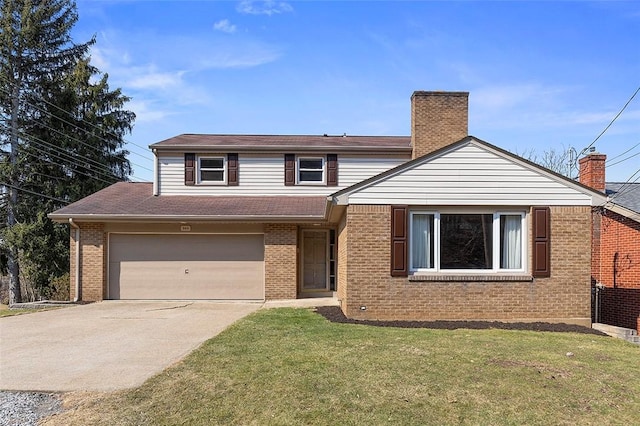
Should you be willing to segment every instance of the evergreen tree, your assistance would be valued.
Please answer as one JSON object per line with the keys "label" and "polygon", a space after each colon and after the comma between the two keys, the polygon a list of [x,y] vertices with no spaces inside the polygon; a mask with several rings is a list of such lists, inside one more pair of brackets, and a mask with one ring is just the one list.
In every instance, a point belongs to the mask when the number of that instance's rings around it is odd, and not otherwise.
{"label": "evergreen tree", "polygon": [[0,98],[1,102],[0,139],[2,162],[0,169],[0,193],[6,226],[0,237],[10,279],[10,304],[21,300],[19,275],[22,267],[39,296],[49,296],[48,282],[66,271],[68,264],[68,232],[64,226],[51,223],[45,214],[127,177],[132,172],[123,147],[125,134],[131,130],[134,114],[121,108],[129,99],[118,90],[110,91],[106,75],[101,76],[98,70],[89,63],[88,50],[95,40],[79,45],[72,42],[69,32],[78,19],[74,2],[67,0],[1,0],[0,33]]}

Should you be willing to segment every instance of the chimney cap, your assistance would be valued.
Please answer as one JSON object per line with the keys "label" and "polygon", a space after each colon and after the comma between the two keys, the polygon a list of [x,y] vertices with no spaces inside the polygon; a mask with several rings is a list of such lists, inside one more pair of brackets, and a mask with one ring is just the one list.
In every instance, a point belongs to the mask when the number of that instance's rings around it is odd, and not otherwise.
{"label": "chimney cap", "polygon": [[417,90],[419,91],[414,91],[411,97],[419,97],[434,96],[463,97],[468,97],[470,92],[462,91],[423,91]]}

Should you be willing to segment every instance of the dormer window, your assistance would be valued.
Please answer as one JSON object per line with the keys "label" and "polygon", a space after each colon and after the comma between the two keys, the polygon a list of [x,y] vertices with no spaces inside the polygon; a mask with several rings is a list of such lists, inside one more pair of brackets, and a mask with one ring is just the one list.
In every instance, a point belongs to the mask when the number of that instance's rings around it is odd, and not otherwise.
{"label": "dormer window", "polygon": [[298,183],[319,184],[323,184],[325,180],[324,172],[325,160],[323,157],[299,157],[297,163],[297,177]]}
{"label": "dormer window", "polygon": [[221,157],[207,156],[207,157],[198,157],[198,183],[207,184],[220,184],[225,183],[225,158]]}

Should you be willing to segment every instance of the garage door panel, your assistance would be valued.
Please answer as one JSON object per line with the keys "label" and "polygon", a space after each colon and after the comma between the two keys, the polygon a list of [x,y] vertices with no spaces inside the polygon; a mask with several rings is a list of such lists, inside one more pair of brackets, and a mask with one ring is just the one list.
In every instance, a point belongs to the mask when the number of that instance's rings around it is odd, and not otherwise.
{"label": "garage door panel", "polygon": [[111,235],[110,242],[109,277],[110,287],[109,298],[119,299],[264,299],[264,248],[262,235]]}

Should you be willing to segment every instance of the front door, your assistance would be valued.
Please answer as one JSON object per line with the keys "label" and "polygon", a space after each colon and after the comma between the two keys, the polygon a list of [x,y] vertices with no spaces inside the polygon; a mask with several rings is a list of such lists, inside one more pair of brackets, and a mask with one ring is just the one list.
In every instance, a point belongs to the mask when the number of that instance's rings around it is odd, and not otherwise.
{"label": "front door", "polygon": [[302,269],[301,292],[320,292],[329,291],[328,268],[328,255],[329,249],[328,240],[329,230],[302,230]]}

